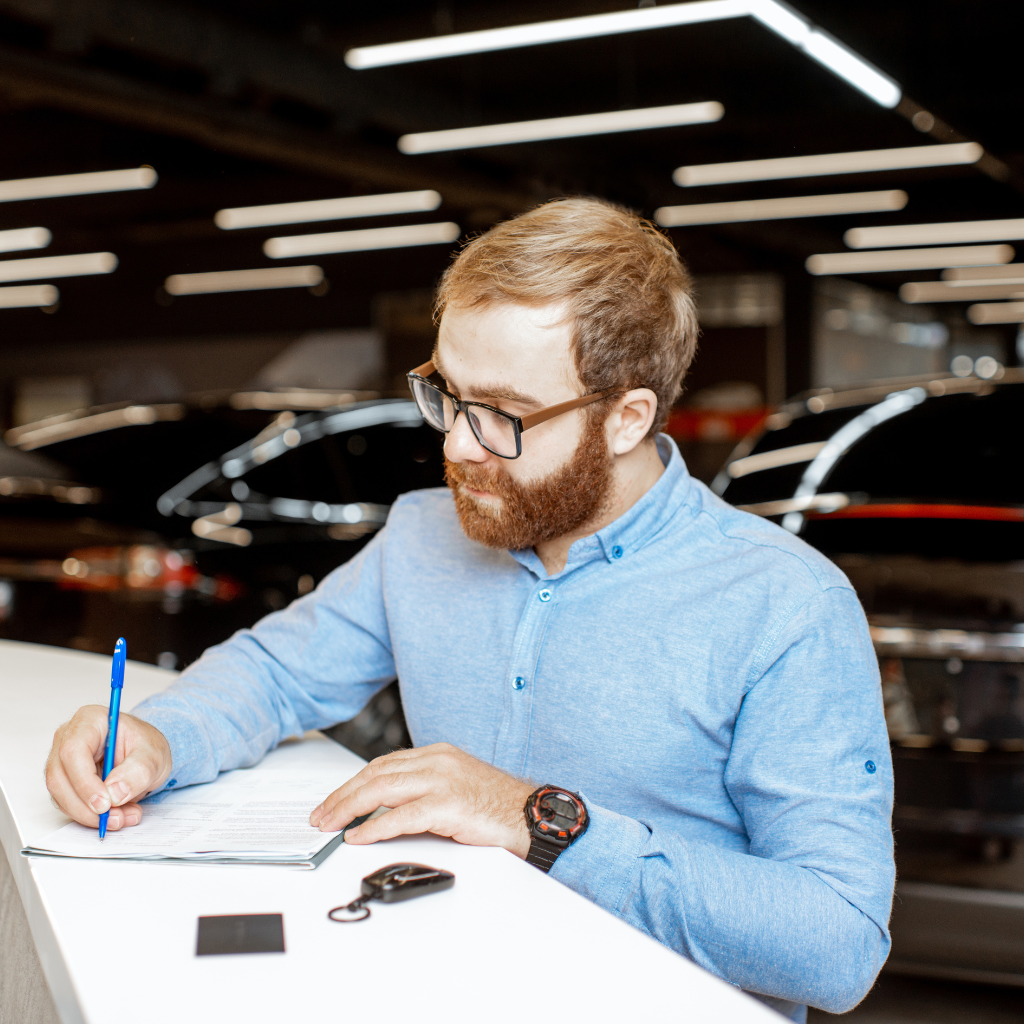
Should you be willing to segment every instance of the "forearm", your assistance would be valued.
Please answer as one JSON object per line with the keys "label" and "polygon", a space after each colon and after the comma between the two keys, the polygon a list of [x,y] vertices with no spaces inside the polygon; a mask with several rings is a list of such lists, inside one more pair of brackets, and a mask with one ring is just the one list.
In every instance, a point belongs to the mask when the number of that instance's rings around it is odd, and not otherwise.
{"label": "forearm", "polygon": [[283,739],[305,731],[300,716],[275,679],[275,673],[250,633],[244,632],[211,649],[167,690],[141,703],[132,713],[158,728],[169,741],[173,762],[171,776],[177,786],[211,781],[222,771],[254,765]]}
{"label": "forearm", "polygon": [[361,554],[335,571],[310,595],[210,649],[164,692],[144,702],[133,712],[159,729],[168,738],[174,762],[172,777],[179,786],[212,780],[221,771],[256,764],[264,754],[286,738],[346,720],[357,714],[378,690],[395,676],[380,586],[379,535]]}
{"label": "forearm", "polygon": [[707,969],[744,989],[837,1012],[849,1010],[867,993],[889,950],[888,932],[813,871],[793,863],[774,861],[704,843],[688,842],[602,808],[590,806],[592,823],[583,838],[559,857],[550,875]]}

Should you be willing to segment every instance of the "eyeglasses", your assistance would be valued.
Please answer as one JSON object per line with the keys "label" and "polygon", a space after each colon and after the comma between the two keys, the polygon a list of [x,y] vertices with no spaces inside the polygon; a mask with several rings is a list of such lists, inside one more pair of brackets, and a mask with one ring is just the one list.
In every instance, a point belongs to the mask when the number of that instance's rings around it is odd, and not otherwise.
{"label": "eyeglasses", "polygon": [[614,393],[614,389],[597,392],[544,409],[524,417],[517,417],[487,404],[462,401],[428,379],[436,370],[431,360],[406,374],[413,396],[424,419],[429,425],[446,434],[453,428],[458,413],[464,412],[476,439],[488,452],[506,459],[516,459],[522,454],[521,435],[523,431],[557,416],[592,403]]}

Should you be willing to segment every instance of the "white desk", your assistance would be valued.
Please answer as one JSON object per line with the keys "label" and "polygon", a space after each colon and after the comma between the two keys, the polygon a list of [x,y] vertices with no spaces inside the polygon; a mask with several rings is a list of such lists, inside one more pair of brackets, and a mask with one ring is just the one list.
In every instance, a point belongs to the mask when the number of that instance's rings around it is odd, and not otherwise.
{"label": "white desk", "polygon": [[[532,1016],[583,1014],[584,1019],[619,1022],[636,1018],[745,1024],[780,1020],[774,1013],[501,849],[466,847],[430,835],[363,847],[341,847],[314,872],[281,868],[97,862],[21,857],[19,850],[67,821],[48,800],[42,770],[54,728],[83,703],[108,703],[109,658],[28,644],[0,642],[0,835],[59,1016],[65,1024],[177,1024],[182,1021],[278,1024],[320,1014],[378,1022],[467,1020],[520,1023]],[[455,889],[399,905],[373,904],[373,917],[364,924],[340,925],[327,921],[326,910],[357,896],[361,877],[388,862],[422,861],[456,872]],[[287,953],[198,957],[194,955],[199,915],[282,912]],[[303,741],[284,745],[269,756],[282,761],[336,763],[339,784],[364,762],[316,732]],[[129,661],[125,682],[125,708],[168,685],[175,674]]]}

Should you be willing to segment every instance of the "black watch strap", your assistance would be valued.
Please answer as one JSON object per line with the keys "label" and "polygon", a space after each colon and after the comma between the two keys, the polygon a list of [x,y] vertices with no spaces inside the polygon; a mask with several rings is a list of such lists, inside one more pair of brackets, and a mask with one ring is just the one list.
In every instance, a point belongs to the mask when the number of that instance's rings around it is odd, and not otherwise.
{"label": "black watch strap", "polygon": [[535,837],[531,837],[531,844],[525,861],[546,873],[550,871],[560,853],[564,850],[565,846],[557,845]]}

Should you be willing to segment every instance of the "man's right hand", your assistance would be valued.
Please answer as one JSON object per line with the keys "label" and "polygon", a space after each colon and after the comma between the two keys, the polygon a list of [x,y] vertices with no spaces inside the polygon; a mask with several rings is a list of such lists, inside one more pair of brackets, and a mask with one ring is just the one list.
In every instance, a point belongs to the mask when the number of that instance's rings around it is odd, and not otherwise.
{"label": "man's right hand", "polygon": [[97,828],[101,812],[109,811],[107,827],[112,831],[142,820],[142,810],[137,801],[163,785],[171,771],[172,757],[168,742],[162,733],[153,726],[126,713],[120,715],[116,742],[114,768],[104,783],[101,777],[107,731],[108,709],[100,705],[89,705],[79,709],[71,720],[57,729],[46,767],[46,784],[55,804],[65,813],[83,825]]}

